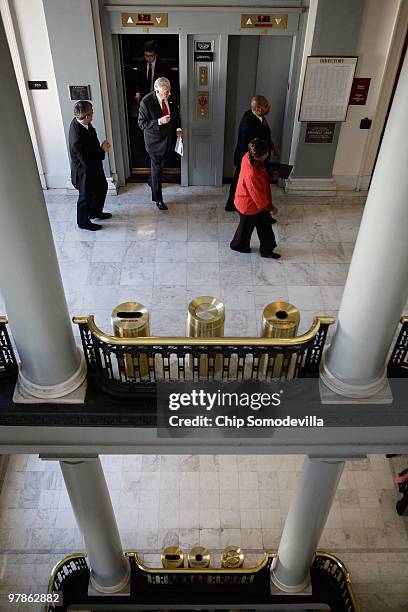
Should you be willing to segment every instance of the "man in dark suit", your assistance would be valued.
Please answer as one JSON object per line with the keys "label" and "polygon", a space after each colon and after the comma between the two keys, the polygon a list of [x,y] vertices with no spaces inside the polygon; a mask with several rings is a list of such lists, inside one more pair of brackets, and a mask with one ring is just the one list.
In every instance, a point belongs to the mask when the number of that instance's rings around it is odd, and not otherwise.
{"label": "man in dark suit", "polygon": [[87,101],[78,101],[74,109],[74,116],[69,129],[69,150],[71,162],[71,178],[73,186],[80,191],[77,203],[77,223],[80,228],[94,231],[102,229],[101,225],[92,223],[91,219],[108,219],[113,215],[103,210],[108,187],[103,168],[102,162],[105,157],[105,153],[109,150],[110,144],[105,140],[100,144],[95,130],[91,123],[93,116],[93,108],[91,103]]}
{"label": "man in dark suit", "polygon": [[164,77],[169,78],[170,71],[166,63],[157,57],[157,47],[155,41],[148,41],[143,45],[144,58],[139,59],[136,67],[135,76],[135,91],[134,98],[139,103],[142,98],[154,89],[154,82],[160,77]]}
{"label": "man in dark suit", "polygon": [[177,105],[170,100],[171,90],[170,82],[167,78],[161,77],[154,82],[154,90],[145,96],[140,103],[138,123],[144,134],[145,147],[151,161],[151,171],[149,181],[152,194],[152,200],[160,210],[168,210],[163,201],[161,179],[162,169],[168,155],[174,146],[176,136],[182,138],[181,122]]}
{"label": "man in dark suit", "polygon": [[245,112],[241,119],[238,132],[238,139],[234,154],[235,173],[231,183],[229,196],[224,210],[231,211],[235,210],[234,201],[236,188],[238,181],[242,158],[248,152],[248,144],[255,138],[259,138],[267,142],[269,146],[269,158],[273,149],[275,156],[279,156],[279,148],[271,141],[271,131],[265,117],[270,111],[270,104],[265,96],[258,95],[251,97],[250,109]]}

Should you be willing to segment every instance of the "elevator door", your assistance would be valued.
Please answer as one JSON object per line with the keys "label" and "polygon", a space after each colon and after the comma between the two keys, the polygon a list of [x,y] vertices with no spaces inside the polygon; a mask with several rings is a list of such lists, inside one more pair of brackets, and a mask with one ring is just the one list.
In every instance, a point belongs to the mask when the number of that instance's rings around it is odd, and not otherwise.
{"label": "elevator door", "polygon": [[245,36],[231,35],[228,41],[227,91],[226,104],[224,150],[224,178],[231,179],[234,173],[233,156],[236,143],[239,124],[242,115],[250,106],[250,98],[256,94],[266,96],[271,104],[271,110],[267,116],[267,120],[271,129],[273,141],[280,146],[282,138],[293,40],[291,36]]}
{"label": "elevator door", "polygon": [[[158,48],[157,57],[164,61],[167,67],[167,75],[171,81],[172,93],[172,99],[179,103],[179,44],[178,35],[127,34],[129,35],[120,35],[120,49],[125,95],[125,109],[127,120],[128,145],[130,165],[130,180],[146,180],[150,167],[150,160],[145,150],[143,133],[138,126],[138,106],[135,100],[135,74],[138,64],[138,60],[143,57],[143,46],[145,42],[154,40]],[[180,182],[180,157],[173,151],[167,161],[163,172],[165,181]]]}

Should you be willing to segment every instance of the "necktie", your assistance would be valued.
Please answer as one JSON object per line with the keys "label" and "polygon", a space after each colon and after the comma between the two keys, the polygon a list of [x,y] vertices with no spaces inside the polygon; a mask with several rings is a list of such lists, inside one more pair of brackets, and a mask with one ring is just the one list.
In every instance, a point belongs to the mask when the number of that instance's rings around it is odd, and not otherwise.
{"label": "necktie", "polygon": [[148,90],[151,91],[152,89],[152,66],[149,62],[148,69],[147,78]]}
{"label": "necktie", "polygon": [[161,104],[163,115],[167,115],[169,114],[167,105],[164,99],[163,99]]}

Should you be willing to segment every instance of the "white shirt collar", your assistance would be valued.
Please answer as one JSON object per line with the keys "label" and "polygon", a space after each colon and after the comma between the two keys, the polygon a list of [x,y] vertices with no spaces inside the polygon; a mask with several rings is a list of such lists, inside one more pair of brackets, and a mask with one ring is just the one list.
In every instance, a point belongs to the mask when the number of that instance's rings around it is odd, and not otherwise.
{"label": "white shirt collar", "polygon": [[262,122],[263,121],[263,117],[258,115],[253,111],[252,111],[253,113],[258,119],[259,120]]}

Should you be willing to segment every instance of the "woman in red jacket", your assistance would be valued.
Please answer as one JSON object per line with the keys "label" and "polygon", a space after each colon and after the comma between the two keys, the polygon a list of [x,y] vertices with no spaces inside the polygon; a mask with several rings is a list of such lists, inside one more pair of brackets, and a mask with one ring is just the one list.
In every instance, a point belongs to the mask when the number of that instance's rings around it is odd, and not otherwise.
{"label": "woman in red jacket", "polygon": [[255,227],[260,241],[260,253],[262,257],[278,259],[282,256],[273,252],[276,246],[276,242],[272,226],[271,213],[277,214],[277,210],[272,204],[272,198],[268,174],[264,163],[269,154],[268,143],[256,137],[248,144],[248,151],[243,158],[234,201],[236,207],[240,215],[240,222],[230,246],[232,250],[244,253],[249,253],[251,236]]}

